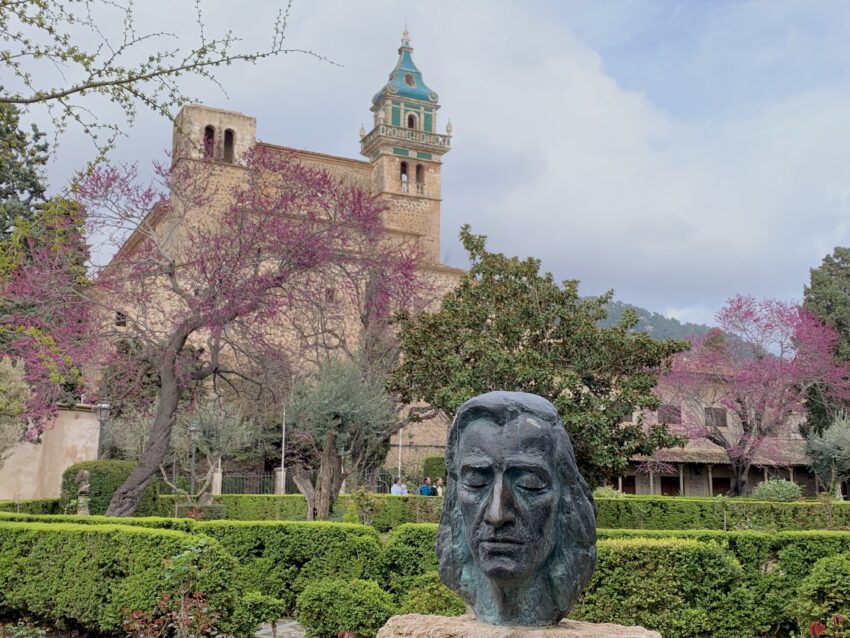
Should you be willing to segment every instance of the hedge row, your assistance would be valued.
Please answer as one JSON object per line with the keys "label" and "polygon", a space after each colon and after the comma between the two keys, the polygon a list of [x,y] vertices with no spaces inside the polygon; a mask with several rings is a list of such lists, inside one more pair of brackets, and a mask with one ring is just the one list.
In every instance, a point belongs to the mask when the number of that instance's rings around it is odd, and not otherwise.
{"label": "hedge row", "polygon": [[645,529],[674,529],[759,530],[773,531],[794,530],[850,530],[850,502],[823,502],[809,501],[787,502],[770,502],[739,498],[632,497],[596,499],[598,508],[597,523],[599,528]]}
{"label": "hedge row", "polygon": [[[798,625],[812,619],[797,619],[794,603],[799,587],[820,560],[850,552],[850,533],[833,531],[766,532],[748,531],[686,530],[676,531],[599,529],[599,562],[596,573],[572,616],[596,622],[634,623],[657,629],[665,636],[736,636],[795,635]],[[383,557],[384,586],[394,592],[421,574],[436,569],[435,543],[437,526],[432,524],[401,525],[389,535]]]}
{"label": "hedge row", "polygon": [[31,499],[11,501],[0,501],[0,512],[12,512],[26,514],[57,514],[62,511],[59,503],[59,499],[49,498],[43,499]]}
{"label": "hedge row", "polygon": [[[383,546],[374,527],[339,523],[207,521],[141,518],[127,520],[138,526],[103,524],[104,517],[84,517],[88,525],[64,522],[76,518],[0,513],[0,613],[32,615],[52,625],[115,633],[120,627],[122,608],[150,609],[161,592],[175,589],[163,566],[189,545],[201,546],[198,587],[237,633],[250,626],[243,611],[247,600],[271,605],[286,613],[312,618],[318,627],[337,616],[346,619],[343,609],[328,607],[326,616],[321,611],[328,598],[346,587],[329,581],[372,581],[388,594],[398,609],[459,614],[463,604],[436,581],[435,524],[404,524],[391,531]],[[797,600],[802,582],[815,591],[818,584],[809,582],[818,561],[850,552],[850,532],[763,532],[599,530],[599,567],[572,616],[591,621],[642,625],[659,630],[667,638],[715,637],[723,638],[794,634],[809,621]],[[386,598],[370,585],[351,585],[365,601],[383,600],[379,615],[364,612],[363,622],[385,614]],[[55,520],[53,524],[16,522],[26,518]],[[143,525],[178,525],[183,530],[150,528]],[[424,599],[432,606],[421,610]]]}
{"label": "hedge row", "polygon": [[[850,502],[766,502],[747,499],[626,496],[622,498],[596,498],[598,508],[597,523],[601,529],[655,529],[668,530],[691,529],[783,531],[788,530],[850,530]],[[359,520],[385,532],[405,523],[434,523],[439,521],[443,498],[411,496],[401,497],[369,493],[366,506],[353,495],[344,494],[337,499],[333,518]],[[224,514],[228,520],[305,520],[307,503],[301,494],[275,495],[243,495],[227,494],[215,497],[215,502],[224,506]],[[0,512],[18,512],[28,514],[56,514],[63,511],[57,499],[32,500],[0,502]],[[174,517],[176,497],[162,494],[156,501],[146,499],[137,512],[138,516]]]}
{"label": "hedge row", "polygon": [[122,610],[153,610],[162,593],[179,596],[182,579],[174,579],[164,565],[183,552],[190,552],[195,569],[194,588],[205,593],[210,609],[221,617],[219,629],[243,636],[252,635],[253,626],[250,622],[241,626],[236,624],[242,592],[241,583],[234,583],[232,575],[237,566],[235,559],[214,541],[204,537],[168,530],[158,530],[117,525],[91,525],[23,523],[0,524],[0,611],[5,615],[28,615],[53,627],[115,634],[121,631],[125,614]]}
{"label": "hedge row", "polygon": [[[850,530],[850,502],[767,502],[748,499],[625,496],[621,498],[596,498],[598,509],[597,523],[600,528],[635,529],[693,529],[782,531],[803,529]],[[439,521],[442,497],[396,496],[369,493],[367,500],[346,494],[340,496],[335,507],[335,515],[338,519],[346,510],[361,521],[383,532],[405,523],[433,523]],[[225,506],[227,518],[233,520],[304,520],[307,505],[301,495],[221,495],[214,499]],[[173,497],[160,497],[157,510],[142,513],[155,513],[161,516],[173,516]]]}

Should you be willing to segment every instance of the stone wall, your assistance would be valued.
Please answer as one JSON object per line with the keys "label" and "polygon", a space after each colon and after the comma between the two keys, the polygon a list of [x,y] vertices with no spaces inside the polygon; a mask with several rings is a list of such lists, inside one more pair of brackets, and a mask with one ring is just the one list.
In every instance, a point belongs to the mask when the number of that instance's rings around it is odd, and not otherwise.
{"label": "stone wall", "polygon": [[40,444],[22,442],[15,448],[0,469],[0,500],[8,500],[58,497],[60,493],[62,473],[70,466],[79,462],[97,459],[99,424],[92,411],[87,409],[60,409],[54,426],[43,433]]}

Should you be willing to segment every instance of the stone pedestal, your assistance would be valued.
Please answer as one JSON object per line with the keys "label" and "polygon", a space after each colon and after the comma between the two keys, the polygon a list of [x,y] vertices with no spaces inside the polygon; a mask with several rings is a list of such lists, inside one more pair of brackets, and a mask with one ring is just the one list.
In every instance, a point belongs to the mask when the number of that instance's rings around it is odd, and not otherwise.
{"label": "stone pedestal", "polygon": [[660,633],[639,627],[629,627],[618,625],[589,623],[564,619],[558,626],[548,627],[513,627],[489,625],[476,622],[473,616],[447,617],[409,614],[392,617],[378,633],[376,638],[662,638]]}

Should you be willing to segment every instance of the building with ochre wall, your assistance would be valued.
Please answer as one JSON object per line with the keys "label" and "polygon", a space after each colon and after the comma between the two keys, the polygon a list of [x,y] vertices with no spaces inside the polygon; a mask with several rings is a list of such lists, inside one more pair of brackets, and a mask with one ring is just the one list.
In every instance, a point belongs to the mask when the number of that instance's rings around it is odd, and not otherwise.
{"label": "building with ochre wall", "polygon": [[[328,155],[309,150],[297,149],[257,139],[255,118],[245,114],[199,105],[187,105],[174,120],[172,157],[189,160],[214,159],[216,165],[214,191],[221,194],[220,208],[227,206],[227,197],[243,178],[245,156],[254,148],[263,152],[285,154],[308,166],[324,170],[336,178],[372,190],[385,206],[384,223],[390,237],[416,245],[420,274],[428,282],[430,303],[416,309],[436,308],[443,294],[456,285],[464,271],[440,263],[441,203],[441,174],[443,157],[451,148],[451,123],[441,124],[438,115],[440,105],[437,93],[430,89],[413,60],[410,36],[404,31],[397,61],[386,82],[374,96],[371,104],[372,130],[361,128],[359,135],[361,159]],[[446,441],[447,423],[440,420],[413,424],[404,428],[403,436],[393,438],[389,465],[397,466],[400,439],[402,464],[415,474],[422,456],[442,453]],[[157,210],[145,221],[169,241],[180,242],[180,216],[156,218]],[[138,232],[129,238],[116,257],[131,251],[144,234]],[[356,338],[356,330],[351,330],[351,338]]]}

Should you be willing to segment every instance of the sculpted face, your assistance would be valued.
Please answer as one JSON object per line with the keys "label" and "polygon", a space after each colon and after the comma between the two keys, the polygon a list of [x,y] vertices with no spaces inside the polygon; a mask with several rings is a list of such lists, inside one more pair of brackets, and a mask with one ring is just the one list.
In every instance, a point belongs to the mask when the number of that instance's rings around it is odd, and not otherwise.
{"label": "sculpted face", "polygon": [[522,414],[501,427],[487,418],[480,418],[469,423],[462,433],[458,445],[458,503],[464,523],[466,540],[474,562],[486,576],[498,582],[518,582],[533,576],[554,550],[558,500],[561,488],[553,459],[555,444],[547,427],[528,414]]}

